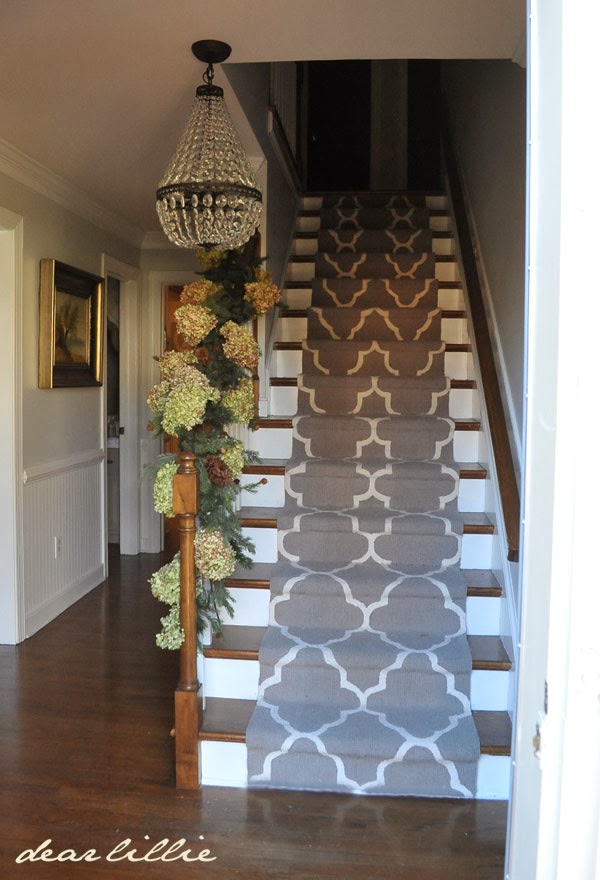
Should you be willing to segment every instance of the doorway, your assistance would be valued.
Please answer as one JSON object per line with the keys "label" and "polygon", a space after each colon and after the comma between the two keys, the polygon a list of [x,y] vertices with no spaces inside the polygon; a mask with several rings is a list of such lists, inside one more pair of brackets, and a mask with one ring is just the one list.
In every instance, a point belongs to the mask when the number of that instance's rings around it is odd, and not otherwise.
{"label": "doorway", "polygon": [[370,180],[371,81],[371,61],[319,61],[307,63],[305,68],[307,104],[307,122],[306,131],[307,165],[306,174],[308,191],[337,190],[369,190]]}
{"label": "doorway", "polygon": [[139,358],[141,328],[140,317],[139,270],[103,254],[102,273],[105,279],[107,295],[106,363],[105,372],[106,377],[104,398],[105,438],[108,477],[114,485],[114,491],[107,486],[106,505],[112,505],[113,517],[118,516],[118,526],[114,524],[108,536],[110,543],[119,544],[119,553],[135,555],[141,551],[139,408],[140,371]]}
{"label": "doorway", "polygon": [[0,298],[0,320],[5,330],[0,356],[0,364],[3,380],[0,386],[0,399],[4,420],[4,429],[0,436],[0,448],[4,465],[0,474],[0,515],[3,527],[0,533],[0,644],[17,644],[25,635],[22,521],[22,482],[19,478],[23,472],[22,458],[21,373],[20,358],[22,349],[21,330],[23,293],[21,287],[21,267],[23,263],[22,240],[22,217],[0,207],[0,285],[4,293]]}
{"label": "doorway", "polygon": [[107,492],[107,531],[109,544],[120,545],[120,379],[119,374],[120,366],[119,343],[120,308],[120,280],[109,275],[106,284],[107,336],[106,341],[106,398]]}

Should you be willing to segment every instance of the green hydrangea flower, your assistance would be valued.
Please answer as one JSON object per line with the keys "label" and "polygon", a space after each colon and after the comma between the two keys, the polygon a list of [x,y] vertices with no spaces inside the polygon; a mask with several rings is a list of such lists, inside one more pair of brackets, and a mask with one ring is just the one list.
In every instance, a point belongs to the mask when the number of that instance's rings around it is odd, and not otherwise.
{"label": "green hydrangea flower", "polygon": [[248,378],[240,379],[238,386],[224,395],[222,401],[225,406],[231,414],[231,421],[237,423],[246,424],[254,418],[255,412],[254,393],[252,380]]}
{"label": "green hydrangea flower", "polygon": [[151,576],[150,581],[151,591],[153,596],[166,604],[171,605],[178,604],[180,597],[180,558],[178,552],[171,561],[162,567]]}
{"label": "green hydrangea flower", "polygon": [[156,635],[156,643],[158,647],[171,650],[178,650],[182,645],[185,639],[185,635],[181,626],[179,609],[179,605],[173,605],[167,615],[161,619],[162,630]]}
{"label": "green hydrangea flower", "polygon": [[230,446],[224,448],[221,454],[222,461],[229,467],[234,480],[239,477],[246,463],[243,444],[239,441],[235,440]]}
{"label": "green hydrangea flower", "polygon": [[157,471],[153,488],[154,506],[155,511],[168,517],[174,517],[175,513],[173,509],[173,479],[178,467],[176,460],[165,464]]}
{"label": "green hydrangea flower", "polygon": [[195,547],[195,558],[196,568],[203,578],[214,581],[221,581],[230,576],[236,567],[236,557],[233,548],[223,537],[219,529],[210,529],[200,528],[196,534],[194,543]]}

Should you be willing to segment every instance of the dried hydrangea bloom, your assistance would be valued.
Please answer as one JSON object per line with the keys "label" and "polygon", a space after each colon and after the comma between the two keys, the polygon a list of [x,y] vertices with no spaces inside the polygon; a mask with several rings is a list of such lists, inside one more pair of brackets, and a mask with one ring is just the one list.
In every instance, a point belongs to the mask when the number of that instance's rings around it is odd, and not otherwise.
{"label": "dried hydrangea bloom", "polygon": [[245,286],[245,290],[244,299],[251,303],[258,315],[262,315],[279,302],[281,298],[281,290],[274,284],[267,281],[248,282]]}
{"label": "dried hydrangea bloom", "polygon": [[171,387],[166,399],[162,414],[162,428],[167,434],[176,435],[179,430],[188,430],[202,423],[208,402],[218,402],[221,396],[219,390],[213,387],[205,375],[192,367],[183,367],[177,371],[172,378]]}
{"label": "dried hydrangea bloom", "polygon": [[253,369],[257,367],[260,354],[260,350],[250,331],[232,321],[227,321],[220,329],[220,333],[224,338],[223,351],[227,358],[233,361],[239,366],[244,368]]}
{"label": "dried hydrangea bloom", "polygon": [[201,267],[203,271],[208,271],[219,267],[225,256],[225,252],[214,249],[209,249],[201,248],[195,251],[195,254],[200,263]]}
{"label": "dried hydrangea bloom", "polygon": [[185,639],[185,635],[181,625],[179,607],[176,603],[170,609],[168,614],[160,620],[162,628],[156,637],[156,643],[158,647],[170,650],[178,650],[182,645]]}
{"label": "dried hydrangea bloom", "polygon": [[215,314],[203,306],[189,303],[179,307],[174,313],[174,317],[178,333],[182,335],[187,343],[194,346],[199,344],[218,324],[218,320]]}
{"label": "dried hydrangea bloom", "polygon": [[180,302],[183,304],[192,304],[201,305],[204,301],[222,290],[220,286],[211,281],[203,279],[203,280],[196,281],[184,286],[180,295]]}
{"label": "dried hydrangea bloom", "polygon": [[230,576],[236,567],[236,557],[233,548],[223,537],[219,529],[210,529],[202,528],[197,531],[194,541],[196,568],[203,578],[213,581],[221,581]]}
{"label": "dried hydrangea bloom", "polygon": [[179,351],[171,350],[166,352],[158,358],[158,363],[162,376],[167,379],[171,378],[175,372],[184,366],[192,366],[198,363],[198,359],[194,353],[190,351]]}
{"label": "dried hydrangea bloom", "polygon": [[149,583],[150,583],[152,595],[160,601],[170,605],[178,604],[180,595],[180,558],[178,553],[170,562],[163,566],[151,576]]}
{"label": "dried hydrangea bloom", "polygon": [[149,407],[155,412],[162,412],[166,403],[167,398],[171,387],[170,382],[163,380],[153,387],[149,393],[147,400]]}

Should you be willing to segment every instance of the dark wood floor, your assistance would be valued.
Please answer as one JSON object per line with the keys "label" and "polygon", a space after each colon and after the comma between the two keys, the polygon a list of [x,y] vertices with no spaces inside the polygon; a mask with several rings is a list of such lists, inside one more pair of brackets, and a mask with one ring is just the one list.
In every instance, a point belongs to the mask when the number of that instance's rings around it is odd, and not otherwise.
{"label": "dark wood floor", "polygon": [[[183,794],[173,788],[172,742],[169,733],[172,722],[172,693],[177,678],[176,655],[157,649],[153,641],[162,607],[150,596],[147,579],[160,563],[158,556],[112,558],[110,579],[21,646],[0,646],[0,876],[6,880],[54,878],[81,880],[116,880],[200,878],[291,878],[305,880],[316,878],[391,878],[405,880],[500,880],[503,875],[506,805],[498,802],[432,801],[291,793],[269,793],[210,788]],[[18,855],[49,840],[55,855],[69,849],[62,863],[42,861],[16,863]],[[150,847],[163,839],[187,841],[181,850],[149,854]],[[203,848],[210,849],[214,862],[186,862],[177,857],[186,847],[194,860]],[[135,846],[137,859],[148,854],[148,860],[136,862],[124,857]],[[93,848],[95,861],[73,861]]]}

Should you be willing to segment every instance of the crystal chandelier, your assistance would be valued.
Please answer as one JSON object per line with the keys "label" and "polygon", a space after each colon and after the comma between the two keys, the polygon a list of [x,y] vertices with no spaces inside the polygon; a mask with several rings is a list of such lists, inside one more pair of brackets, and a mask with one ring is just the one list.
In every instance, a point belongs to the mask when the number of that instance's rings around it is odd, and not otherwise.
{"label": "crystal chandelier", "polygon": [[203,76],[204,85],[198,86],[191,115],[175,153],[158,186],[156,207],[161,226],[169,240],[180,247],[193,248],[201,247],[228,250],[240,247],[248,241],[259,224],[262,207],[262,198],[224,102],[222,88],[213,85],[213,64],[225,61],[231,52],[230,45],[214,40],[202,40],[191,45],[194,56],[209,64]]}

